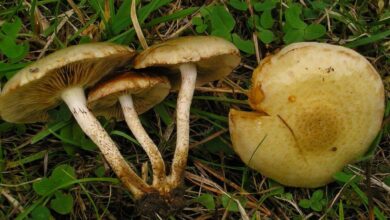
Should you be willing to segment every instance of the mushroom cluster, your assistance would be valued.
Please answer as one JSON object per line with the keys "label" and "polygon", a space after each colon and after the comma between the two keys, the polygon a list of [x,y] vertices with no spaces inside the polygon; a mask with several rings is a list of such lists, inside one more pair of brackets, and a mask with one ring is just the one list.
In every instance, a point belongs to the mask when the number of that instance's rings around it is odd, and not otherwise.
{"label": "mushroom cluster", "polygon": [[167,178],[168,187],[172,190],[180,186],[183,178],[183,173],[187,163],[188,152],[189,148],[189,120],[190,108],[195,87],[222,78],[231,73],[233,69],[239,65],[241,59],[238,49],[231,43],[222,38],[211,36],[190,36],[169,40],[162,43],[151,46],[139,54],[134,61],[134,68],[139,69],[150,67],[165,67],[168,78],[169,76],[173,89],[179,89],[176,111],[177,138],[175,151],[170,174]]}
{"label": "mushroom cluster", "polygon": [[165,166],[161,155],[157,147],[148,135],[142,125],[138,115],[148,110],[162,101],[168,94],[171,87],[167,78],[162,76],[154,76],[131,72],[127,72],[107,81],[101,82],[90,91],[88,97],[88,107],[93,111],[95,115],[119,119],[124,118],[128,126],[133,134],[147,154],[151,162],[153,173],[153,187],[161,187],[165,179]]}
{"label": "mushroom cluster", "polygon": [[296,43],[288,46],[277,53],[264,59],[255,70],[253,74],[249,100],[254,112],[245,112],[231,109],[229,116],[229,127],[234,150],[248,166],[285,185],[297,187],[319,187],[332,181],[332,175],[339,171],[348,163],[353,162],[366,151],[380,130],[384,111],[384,88],[380,76],[371,64],[362,56],[353,50],[339,46],[322,43]]}
{"label": "mushroom cluster", "polygon": [[[183,37],[167,41],[150,47],[137,56],[135,51],[125,46],[106,43],[95,43],[72,46],[53,53],[41,59],[21,70],[6,83],[0,95],[0,110],[2,119],[14,123],[24,123],[45,122],[49,119],[48,111],[56,107],[62,102],[66,103],[78,124],[87,136],[96,144],[106,160],[121,181],[139,203],[141,213],[153,215],[157,213],[164,215],[184,206],[182,195],[179,193],[187,160],[189,145],[189,123],[190,107],[195,86],[219,79],[229,74],[240,62],[239,50],[231,43],[221,38],[208,36],[198,36],[196,37]],[[161,101],[167,96],[171,88],[171,83],[174,89],[180,87],[177,103],[177,138],[175,151],[170,174],[167,175],[164,160],[158,148],[143,127],[137,115],[148,110]],[[124,119],[133,134],[148,156],[152,165],[153,179],[151,185],[139,177],[122,156],[116,144],[100,124],[95,115],[109,118]],[[112,70],[126,64],[132,64],[134,68],[144,70],[126,72],[121,74],[114,74]],[[146,74],[149,67],[154,67],[153,74]],[[85,95],[85,89],[89,89],[88,99]]]}
{"label": "mushroom cluster", "polygon": [[83,131],[98,147],[106,160],[125,186],[129,189],[136,198],[140,197],[146,192],[153,192],[152,187],[148,186],[130,167],[119,151],[117,146],[97,120],[87,106],[87,102],[84,89],[92,86],[104,77],[111,73],[116,68],[129,62],[137,54],[133,50],[127,47],[113,44],[103,43],[91,43],[66,48],[53,53],[44,58],[37,61],[21,70],[6,83],[2,91],[0,98],[0,110],[3,120],[15,123],[25,123],[44,122],[49,119],[48,111],[58,106],[61,102],[65,102],[77,122]]}

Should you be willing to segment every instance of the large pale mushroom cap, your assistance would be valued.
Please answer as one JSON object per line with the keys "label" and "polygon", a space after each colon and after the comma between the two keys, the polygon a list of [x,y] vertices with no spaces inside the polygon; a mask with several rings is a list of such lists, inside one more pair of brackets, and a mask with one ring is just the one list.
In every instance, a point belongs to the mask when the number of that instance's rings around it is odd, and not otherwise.
{"label": "large pale mushroom cap", "polygon": [[240,57],[239,50],[230,42],[222,38],[211,36],[188,36],[170,40],[151,46],[136,57],[134,61],[134,68],[138,69],[150,67],[165,67],[170,69],[173,74],[169,76],[173,87],[176,89],[180,86],[180,79],[179,68],[180,64],[188,63],[192,63],[196,64],[198,74],[196,83],[198,86],[214,80],[220,79],[231,73],[233,69],[239,65],[240,61]]}
{"label": "large pale mushroom cap", "polygon": [[155,76],[131,72],[127,72],[105,82],[100,83],[91,90],[88,96],[88,106],[96,115],[110,118],[123,119],[123,115],[118,98],[125,94],[131,94],[135,108],[138,114],[141,114],[154,106],[164,100],[164,99],[169,93],[171,87],[167,78],[163,76]]}
{"label": "large pale mushroom cap", "polygon": [[332,181],[332,175],[343,168],[346,164],[354,161],[366,151],[380,129],[384,110],[384,89],[380,76],[373,67],[365,58],[354,51],[343,47],[319,43],[296,43],[285,48],[276,54],[265,58],[258,68],[254,71],[249,101],[251,105],[257,112],[245,112],[230,110],[230,131],[234,149],[245,163],[269,177],[289,186],[304,187],[317,187]]}
{"label": "large pale mushroom cap", "polygon": [[30,123],[42,121],[46,121],[48,117],[47,111],[58,105],[61,101],[60,95],[63,90],[70,87],[79,86],[86,88],[94,84],[110,72],[114,68],[119,66],[129,61],[135,54],[133,50],[125,46],[118,45],[107,43],[91,43],[66,48],[53,53],[37,61],[21,70],[6,83],[0,96],[0,111],[4,120],[16,123]]}

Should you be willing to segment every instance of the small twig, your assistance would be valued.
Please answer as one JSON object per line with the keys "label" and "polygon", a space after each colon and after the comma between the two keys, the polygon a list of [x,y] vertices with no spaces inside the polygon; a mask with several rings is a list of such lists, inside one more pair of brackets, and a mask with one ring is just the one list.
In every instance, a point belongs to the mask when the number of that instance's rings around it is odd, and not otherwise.
{"label": "small twig", "polygon": [[81,11],[78,7],[74,2],[73,0],[67,0],[68,3],[77,15],[79,17],[80,21],[83,25],[87,22],[86,21]]}
{"label": "small twig", "polygon": [[[185,178],[192,182],[193,183],[208,190],[208,191],[213,192],[220,195],[225,193],[222,188],[217,184],[210,180],[205,178],[186,171],[185,174]],[[264,211],[262,207],[259,207],[259,205],[251,201],[248,201],[247,203],[248,207],[256,209],[258,209],[261,211],[263,211],[263,214],[267,216],[270,216],[270,212],[264,212]]]}
{"label": "small twig", "polygon": [[24,209],[20,204],[13,196],[9,194],[9,191],[3,188],[0,188],[0,194],[1,194],[8,200],[11,205],[21,213],[24,212]]}
{"label": "small twig", "polygon": [[132,1],[131,6],[130,16],[133,24],[133,26],[136,32],[136,34],[140,42],[143,49],[147,49],[148,47],[148,45],[146,41],[141,28],[137,17],[136,8],[136,1]]}
{"label": "small twig", "polygon": [[110,20],[111,14],[110,7],[110,3],[109,5],[110,1],[109,0],[105,0],[104,3],[104,11],[103,18],[104,20],[100,22],[99,27],[100,31],[103,31],[105,28],[105,24]]}
{"label": "small twig", "polygon": [[[225,178],[220,174],[216,171],[204,164],[199,161],[195,161],[194,163],[196,167],[197,166],[200,167],[215,177],[221,181],[222,181],[231,187],[238,191],[242,194],[245,194],[248,199],[253,202],[255,203],[259,202],[256,199],[256,198],[249,194],[249,193],[233,182]],[[259,207],[262,212],[269,216],[271,213],[269,209],[263,206],[261,206]]]}
{"label": "small twig", "polygon": [[236,89],[234,90],[238,90],[244,92],[244,94],[247,94],[248,92],[249,91],[244,89],[235,82],[230,79],[226,77],[223,80],[223,82],[234,88]]}
{"label": "small twig", "polygon": [[[182,27],[178,28],[175,32],[171,34],[167,37],[164,39],[168,39],[177,37],[188,28],[191,26],[192,26],[192,18],[197,17],[201,17],[200,10],[199,10],[192,15],[190,20],[185,22],[185,23]],[[217,1],[215,0],[213,0],[208,4],[207,5],[205,1],[205,5],[202,7],[208,7],[214,5]]]}
{"label": "small twig", "polygon": [[195,166],[199,167],[203,169],[221,181],[222,181],[231,187],[238,191],[239,191],[244,194],[248,195],[248,198],[256,203],[257,201],[253,196],[249,195],[249,193],[244,190],[239,186],[233,182],[225,178],[220,174],[216,171],[204,164],[199,161],[194,161]]}
{"label": "small twig", "polygon": [[[39,25],[40,31],[45,31],[50,25],[46,18],[43,15],[39,9],[37,5],[35,8],[34,15],[35,23],[37,23]],[[26,5],[31,11],[31,4],[25,0],[24,0],[23,4]]]}
{"label": "small twig", "polygon": [[111,202],[112,192],[112,187],[113,186],[109,185],[109,191],[108,200],[106,206],[104,207],[104,211],[101,215],[101,217],[105,217],[103,216],[106,215],[105,213],[107,212],[107,216],[109,220],[117,220],[115,216],[112,215],[108,208]]}
{"label": "small twig", "polygon": [[192,26],[192,22],[188,21],[190,22],[187,22],[186,24],[179,28],[173,33],[169,35],[166,39],[169,39],[177,37],[188,28],[191,26]]}
{"label": "small twig", "polygon": [[[215,187],[215,189],[217,189],[218,194],[223,194],[227,196],[237,204],[239,211],[243,220],[249,220],[249,218],[241,204],[238,199],[233,198],[233,197],[222,189],[219,185],[215,183],[210,180],[207,180],[207,179],[196,175],[188,172],[185,172],[185,177],[189,179],[191,182],[191,179],[197,180],[193,182],[196,184],[199,184],[195,182],[198,181],[201,183],[205,183],[211,186]],[[246,203],[249,205],[250,203],[251,202]]]}
{"label": "small twig", "polygon": [[206,183],[202,182],[202,178],[199,176],[186,172],[185,176],[188,180],[197,185],[201,187],[202,188],[206,189],[208,191],[212,192],[216,194],[221,194],[221,192],[219,190],[209,186],[209,184],[205,185],[205,184]]}
{"label": "small twig", "polygon": [[[389,195],[390,193],[390,186],[387,185],[383,182],[378,179],[374,176],[371,176],[370,179],[371,179],[371,183],[385,190]],[[348,166],[352,172],[364,178],[367,176],[363,175],[364,171],[360,169],[359,168],[352,165],[348,165]]]}
{"label": "small twig", "polygon": [[[261,59],[261,54],[260,54],[258,38],[257,34],[256,29],[255,29],[252,34],[252,39],[254,44],[256,56],[256,60],[258,64],[260,63]],[[251,16],[254,17],[254,13],[253,8],[251,2],[251,0],[246,0],[246,3],[248,6],[249,11]],[[253,23],[253,26],[254,28],[255,26]],[[253,18],[253,22],[254,23],[254,19]]]}
{"label": "small twig", "polygon": [[109,3],[111,2],[109,0],[105,0],[104,5],[104,18],[106,22],[108,22],[111,16],[110,5]]}
{"label": "small twig", "polygon": [[339,191],[334,197],[331,203],[328,207],[324,214],[318,219],[321,220],[327,217],[327,214],[331,209],[338,200],[341,195],[341,194],[344,190],[350,183],[351,182],[355,179],[356,175],[355,175],[351,177],[343,186]]}
{"label": "small twig", "polygon": [[329,17],[329,11],[333,10],[334,7],[338,4],[339,0],[335,1],[329,8],[325,8],[325,13],[318,19],[317,20],[315,23],[319,24],[320,23],[326,18]]}
{"label": "small twig", "polygon": [[9,188],[14,187],[18,187],[29,184],[36,182],[41,180],[43,178],[36,178],[36,179],[29,181],[18,184],[4,184],[0,183],[0,186],[3,187],[7,187]]}
{"label": "small twig", "polygon": [[47,176],[48,167],[49,159],[49,151],[46,151],[44,155],[43,162],[44,172],[44,176]]}
{"label": "small twig", "polygon": [[241,94],[247,95],[248,92],[243,90],[235,90],[234,88],[230,89],[224,88],[219,88],[203,87],[196,87],[195,89],[196,91],[205,92],[209,92],[224,93]]}
{"label": "small twig", "polygon": [[301,217],[305,216],[301,209],[299,207],[296,203],[297,202],[293,201],[280,197],[275,196],[275,198],[286,202],[288,203],[295,208],[295,209],[299,214]]}
{"label": "small twig", "polygon": [[211,140],[219,136],[228,131],[227,129],[223,129],[219,131],[218,131],[211,135],[210,135],[206,138],[200,141],[194,143],[190,145],[190,149],[194,148],[202,144],[206,143]]}
{"label": "small twig", "polygon": [[[195,91],[200,92],[206,92],[223,93],[238,94],[242,94],[247,95],[248,93],[248,91],[246,90],[236,90],[233,88],[222,88],[204,87],[195,87]],[[176,90],[171,90],[170,92],[174,93],[178,93],[180,91]]]}
{"label": "small twig", "polygon": [[371,176],[372,174],[371,169],[371,165],[372,161],[370,158],[366,163],[365,169],[366,168],[365,172],[366,180],[365,179],[366,185],[366,193],[368,200],[369,219],[369,220],[373,220],[375,219],[374,215],[373,206],[373,200],[371,186]]}
{"label": "small twig", "polygon": [[61,21],[56,28],[56,31],[53,32],[52,35],[49,36],[46,44],[39,55],[37,59],[39,59],[44,56],[49,46],[50,46],[59,30],[61,29],[68,20],[70,16],[74,13],[74,11],[73,9],[66,12],[65,11],[64,17]]}

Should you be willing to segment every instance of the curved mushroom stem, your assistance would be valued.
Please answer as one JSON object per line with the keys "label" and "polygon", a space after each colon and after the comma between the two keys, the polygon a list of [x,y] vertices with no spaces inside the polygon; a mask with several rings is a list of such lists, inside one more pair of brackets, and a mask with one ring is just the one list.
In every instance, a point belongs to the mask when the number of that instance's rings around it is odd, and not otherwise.
{"label": "curved mushroom stem", "polygon": [[182,181],[183,175],[187,162],[188,153],[189,147],[189,122],[190,108],[192,100],[196,82],[197,72],[195,64],[188,63],[180,65],[181,77],[181,83],[180,90],[178,95],[176,115],[177,119],[177,136],[176,147],[173,159],[171,171],[171,175],[169,180],[172,188],[175,188],[180,185]]}
{"label": "curved mushroom stem", "polygon": [[126,187],[132,192],[135,198],[140,198],[145,193],[154,191],[152,187],[149,186],[132,170],[119,151],[116,145],[104,129],[99,122],[89,110],[86,105],[86,100],[84,92],[81,87],[68,88],[62,92],[61,97],[68,106],[74,117],[84,132],[98,147],[113,170]]}
{"label": "curved mushroom stem", "polygon": [[166,175],[165,170],[165,164],[161,155],[157,147],[148,135],[142,125],[138,115],[135,109],[133,101],[131,95],[121,95],[119,99],[126,123],[148,156],[151,162],[153,173],[153,186],[162,186],[163,182],[165,182]]}

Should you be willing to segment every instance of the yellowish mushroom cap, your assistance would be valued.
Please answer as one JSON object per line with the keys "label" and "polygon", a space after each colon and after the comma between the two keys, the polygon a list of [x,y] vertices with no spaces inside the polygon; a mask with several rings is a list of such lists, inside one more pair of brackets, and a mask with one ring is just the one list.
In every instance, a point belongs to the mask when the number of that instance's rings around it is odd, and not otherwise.
{"label": "yellowish mushroom cap", "polygon": [[93,85],[103,77],[109,73],[114,68],[124,64],[130,60],[136,54],[133,50],[125,46],[107,43],[91,43],[82,45],[72,46],[55,52],[35,62],[18,72],[6,83],[0,96],[0,111],[3,119],[10,122],[19,123],[30,123],[46,121],[48,117],[47,111],[58,105],[61,101],[61,92],[66,88],[78,86],[85,88]]}
{"label": "yellowish mushroom cap", "polygon": [[125,94],[131,94],[135,108],[138,114],[145,112],[157,104],[164,100],[164,99],[169,93],[171,87],[167,78],[163,76],[155,76],[131,72],[127,72],[105,82],[100,83],[89,92],[88,99],[88,106],[96,115],[108,118],[115,118],[121,120],[123,119],[123,115],[119,101],[119,97]]}
{"label": "yellowish mushroom cap", "polygon": [[179,68],[180,64],[189,63],[196,63],[198,76],[196,85],[199,86],[208,82],[223,78],[225,76],[231,73],[233,69],[239,65],[240,61],[240,57],[239,50],[230,42],[222,38],[211,36],[188,36],[169,40],[149,47],[137,56],[134,61],[134,68],[138,69],[150,67],[165,67],[171,70],[171,74],[169,76],[173,88],[176,89],[180,86],[180,73]]}
{"label": "yellowish mushroom cap", "polygon": [[353,50],[338,46],[321,43],[297,43],[286,47],[276,54],[265,58],[253,74],[249,100],[252,107],[256,112],[243,112],[232,109],[229,116],[230,131],[234,149],[245,163],[262,174],[288,186],[303,187],[316,187],[324,185],[332,181],[332,175],[365,153],[380,129],[384,110],[384,88],[380,76],[370,63],[362,56]]}

